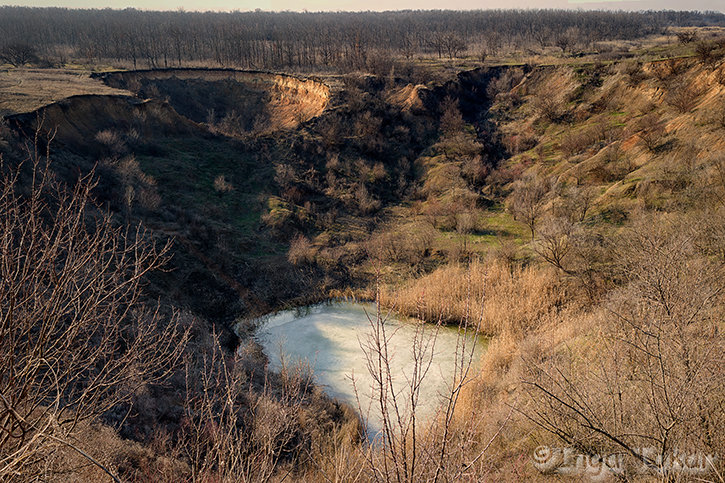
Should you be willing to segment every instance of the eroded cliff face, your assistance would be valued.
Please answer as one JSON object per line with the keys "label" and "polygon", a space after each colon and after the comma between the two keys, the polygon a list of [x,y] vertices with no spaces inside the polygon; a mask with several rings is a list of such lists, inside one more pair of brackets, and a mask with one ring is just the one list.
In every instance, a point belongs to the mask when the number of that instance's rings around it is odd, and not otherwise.
{"label": "eroded cliff face", "polygon": [[141,100],[132,96],[114,95],[76,95],[40,108],[35,111],[6,117],[7,124],[20,134],[32,139],[33,135],[37,132],[70,149],[85,152],[103,143],[148,138],[160,135],[174,135],[201,134],[205,131],[203,127],[178,114],[168,103],[157,100]]}
{"label": "eroded cliff face", "polygon": [[198,123],[206,123],[211,127],[232,134],[240,134],[246,132],[261,132],[295,128],[301,123],[322,114],[330,100],[330,88],[320,81],[279,74],[228,69],[164,69],[106,73],[98,75],[108,86],[127,89],[145,99],[165,99],[182,115]]}
{"label": "eroded cliff face", "polygon": [[692,57],[640,63],[632,62],[607,66],[541,66],[526,72],[520,68],[511,68],[495,81],[497,96],[492,109],[508,155],[502,164],[507,173],[525,173],[556,178],[558,182],[590,187],[597,195],[594,205],[606,218],[612,213],[621,218],[640,206],[663,208],[674,205],[691,205],[696,186],[719,168],[713,167],[713,161],[725,148],[725,115],[725,65],[707,66]]}

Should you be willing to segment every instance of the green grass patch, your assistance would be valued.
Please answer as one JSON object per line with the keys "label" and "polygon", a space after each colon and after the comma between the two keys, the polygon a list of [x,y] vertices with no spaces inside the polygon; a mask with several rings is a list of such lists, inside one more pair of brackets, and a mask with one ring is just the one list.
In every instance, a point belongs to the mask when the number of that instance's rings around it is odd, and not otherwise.
{"label": "green grass patch", "polygon": [[[246,231],[256,228],[263,210],[258,197],[267,185],[273,174],[272,168],[259,165],[253,155],[246,153],[233,143],[222,138],[203,139],[197,138],[168,138],[157,140],[155,148],[147,154],[138,155],[137,158],[144,172],[154,177],[157,181],[159,192],[165,203],[171,203],[191,212],[215,218],[218,222],[230,225],[234,229]],[[215,187],[215,178],[222,176],[231,186],[230,191],[223,191]]]}

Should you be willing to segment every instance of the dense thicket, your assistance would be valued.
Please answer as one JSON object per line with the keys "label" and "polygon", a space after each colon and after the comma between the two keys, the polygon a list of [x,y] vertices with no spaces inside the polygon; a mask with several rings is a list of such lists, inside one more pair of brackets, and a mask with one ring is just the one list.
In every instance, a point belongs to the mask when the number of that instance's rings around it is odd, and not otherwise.
{"label": "dense thicket", "polygon": [[125,61],[150,67],[175,66],[202,61],[212,61],[219,65],[253,68],[311,68],[340,67],[354,69],[366,67],[382,54],[409,58],[423,54],[440,57],[453,57],[467,51],[476,55],[494,54],[502,48],[535,48],[554,46],[567,50],[584,49],[604,39],[632,39],[660,32],[670,26],[725,25],[725,15],[717,13],[675,12],[591,12],[551,10],[421,11],[347,13],[193,12],[144,12],[136,10],[73,10],[58,8],[1,7],[0,12],[0,37],[6,45],[27,44],[51,61],[81,58],[90,62],[101,60]]}

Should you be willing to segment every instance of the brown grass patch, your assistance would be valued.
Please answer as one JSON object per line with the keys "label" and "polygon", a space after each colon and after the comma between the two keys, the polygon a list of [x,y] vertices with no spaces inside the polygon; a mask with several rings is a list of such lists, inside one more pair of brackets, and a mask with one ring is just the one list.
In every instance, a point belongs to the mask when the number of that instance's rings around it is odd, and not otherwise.
{"label": "brown grass patch", "polygon": [[128,91],[112,88],[105,85],[99,80],[91,79],[86,72],[81,72],[63,69],[12,69],[8,70],[0,70],[0,116],[21,113],[30,112],[44,106],[75,95],[91,94],[104,95],[132,95]]}
{"label": "brown grass patch", "polygon": [[384,305],[393,307],[401,313],[429,321],[441,321],[445,323],[455,323],[466,318],[481,321],[480,331],[488,336],[505,333],[516,335],[524,334],[550,321],[563,301],[563,288],[555,272],[546,268],[513,266],[493,257],[483,261],[475,260],[468,265],[457,263],[442,267],[433,272],[418,279],[399,289],[389,289],[382,292],[381,299]]}

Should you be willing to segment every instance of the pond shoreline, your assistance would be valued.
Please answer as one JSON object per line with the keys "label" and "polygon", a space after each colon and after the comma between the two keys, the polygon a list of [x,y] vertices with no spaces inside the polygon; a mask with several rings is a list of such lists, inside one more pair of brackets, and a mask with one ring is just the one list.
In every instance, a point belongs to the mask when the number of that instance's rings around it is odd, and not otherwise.
{"label": "pond shoreline", "polygon": [[[337,299],[269,314],[246,323],[255,328],[252,340],[261,346],[271,369],[280,371],[286,363],[309,365],[318,386],[329,396],[355,408],[368,423],[368,434],[379,431],[380,410],[375,407],[379,393],[374,383],[375,377],[370,372],[369,360],[378,356],[370,352],[375,345],[371,334],[378,323],[376,306],[369,302],[363,303]],[[430,364],[426,378],[418,391],[420,402],[415,411],[422,416],[421,420],[431,419],[437,410],[440,396],[455,377],[455,366],[461,357],[470,357],[475,367],[485,347],[484,338],[470,332],[465,334],[467,344],[459,344],[461,335],[457,327],[437,325],[399,315],[384,308],[381,321],[387,330],[385,338],[390,355],[389,364],[396,391],[409,394],[408,381],[415,368],[416,356],[412,348]],[[458,354],[461,347],[474,353]]]}

